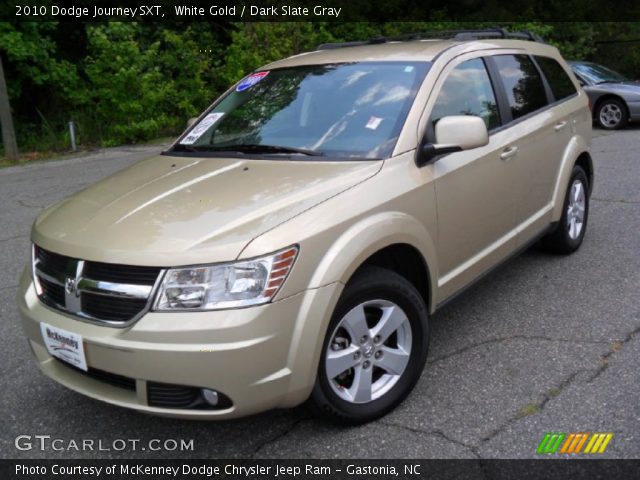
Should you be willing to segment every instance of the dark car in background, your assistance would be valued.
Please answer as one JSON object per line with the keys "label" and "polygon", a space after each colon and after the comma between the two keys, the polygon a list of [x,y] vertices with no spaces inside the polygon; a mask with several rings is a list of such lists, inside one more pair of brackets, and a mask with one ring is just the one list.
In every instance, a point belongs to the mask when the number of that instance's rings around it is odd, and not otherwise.
{"label": "dark car in background", "polygon": [[640,121],[640,81],[629,79],[623,75],[597,63],[573,61],[568,63],[589,97],[594,119],[600,127],[612,130],[622,128],[630,121]]}

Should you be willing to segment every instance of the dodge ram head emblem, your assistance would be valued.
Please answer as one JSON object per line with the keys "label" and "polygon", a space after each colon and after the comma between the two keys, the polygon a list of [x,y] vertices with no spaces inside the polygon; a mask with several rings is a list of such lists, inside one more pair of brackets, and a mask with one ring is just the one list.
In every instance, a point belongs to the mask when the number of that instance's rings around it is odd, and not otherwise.
{"label": "dodge ram head emblem", "polygon": [[78,297],[79,293],[77,290],[76,279],[74,278],[67,277],[65,281],[65,291],[67,295],[70,295],[74,294]]}

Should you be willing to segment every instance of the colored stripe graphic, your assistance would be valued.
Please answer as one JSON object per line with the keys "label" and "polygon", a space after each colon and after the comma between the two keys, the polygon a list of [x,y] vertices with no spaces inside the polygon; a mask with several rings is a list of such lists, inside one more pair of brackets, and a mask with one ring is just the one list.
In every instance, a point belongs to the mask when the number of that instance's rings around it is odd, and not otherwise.
{"label": "colored stripe graphic", "polygon": [[573,434],[569,434],[560,451],[560,453],[568,453],[569,450],[576,436],[576,434],[571,433]]}
{"label": "colored stripe graphic", "polygon": [[546,453],[545,451],[545,447],[548,441],[551,436],[551,433],[547,433],[543,438],[538,447],[536,451],[537,454],[541,454]]}
{"label": "colored stripe graphic", "polygon": [[584,453],[592,454],[599,453],[604,453],[608,445],[612,438],[613,434],[611,433],[594,433],[591,438],[585,449]]}
{"label": "colored stripe graphic", "polygon": [[547,433],[539,445],[537,449],[537,454],[552,454],[556,453],[562,442],[566,436],[566,433],[551,432]]}
{"label": "colored stripe graphic", "polygon": [[591,450],[599,435],[597,434],[593,434],[586,447],[584,453],[591,453]]}
{"label": "colored stripe graphic", "polygon": [[606,449],[613,436],[613,434],[612,433],[608,433],[607,432],[606,437],[602,444],[598,453],[604,453],[604,452]]}
{"label": "colored stripe graphic", "polygon": [[559,452],[565,454],[575,454],[580,453],[582,447],[587,439],[589,435],[588,433],[574,433],[570,434]]}
{"label": "colored stripe graphic", "polygon": [[581,450],[587,439],[589,435],[589,433],[583,433],[581,434],[582,438],[581,439],[575,448],[575,450],[571,453],[580,453]]}
{"label": "colored stripe graphic", "polygon": [[564,454],[577,454],[581,453],[590,454],[600,454],[604,453],[613,437],[613,433],[608,432],[604,433],[598,432],[592,434],[587,432],[572,433],[568,434],[557,432],[547,432],[536,450],[537,454],[553,454],[557,453]]}

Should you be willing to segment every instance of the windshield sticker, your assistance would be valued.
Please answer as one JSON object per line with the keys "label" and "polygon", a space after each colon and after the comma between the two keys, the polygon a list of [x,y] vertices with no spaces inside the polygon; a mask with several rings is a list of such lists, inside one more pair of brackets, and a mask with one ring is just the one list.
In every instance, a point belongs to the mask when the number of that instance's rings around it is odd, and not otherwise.
{"label": "windshield sticker", "polygon": [[407,73],[409,73],[413,71],[414,69],[414,67],[412,66],[407,66],[404,68],[404,72]]}
{"label": "windshield sticker", "polygon": [[371,116],[365,126],[367,129],[376,130],[379,126],[383,120],[383,118],[375,117],[376,116]]}
{"label": "windshield sticker", "polygon": [[258,72],[250,75],[245,78],[237,85],[236,90],[237,92],[241,92],[246,90],[253,86],[259,82],[269,74],[269,71],[261,71],[263,72]]}
{"label": "windshield sticker", "polygon": [[188,145],[192,144],[195,142],[215,123],[226,113],[223,112],[218,112],[214,113],[210,113],[199,123],[189,133],[179,144]]}

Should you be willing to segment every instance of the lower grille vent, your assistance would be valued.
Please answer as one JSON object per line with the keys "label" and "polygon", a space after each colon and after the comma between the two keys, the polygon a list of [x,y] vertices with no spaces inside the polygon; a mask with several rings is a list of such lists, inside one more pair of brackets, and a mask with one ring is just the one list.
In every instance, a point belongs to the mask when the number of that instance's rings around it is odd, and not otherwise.
{"label": "lower grille vent", "polygon": [[147,382],[147,387],[148,405],[156,407],[179,409],[224,409],[232,406],[231,400],[225,395],[218,392],[218,404],[214,406],[207,404],[202,396],[202,388],[152,382]]}

